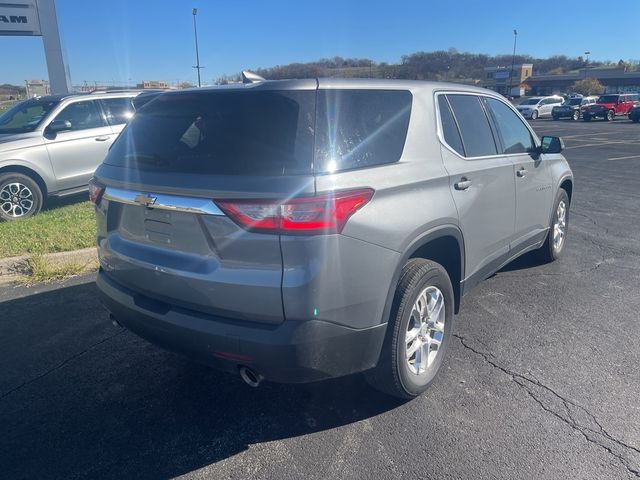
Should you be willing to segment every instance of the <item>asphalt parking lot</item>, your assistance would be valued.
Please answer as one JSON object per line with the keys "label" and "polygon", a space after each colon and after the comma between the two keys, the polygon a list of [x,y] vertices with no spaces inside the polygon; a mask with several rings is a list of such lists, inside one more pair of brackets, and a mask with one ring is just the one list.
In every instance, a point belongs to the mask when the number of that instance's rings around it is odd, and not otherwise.
{"label": "asphalt parking lot", "polygon": [[536,266],[529,255],[509,265],[464,298],[456,323],[453,347],[438,382],[424,395],[408,404],[385,397],[369,388],[357,377],[298,387],[267,384],[258,389],[164,351],[111,324],[97,300],[91,275],[56,285],[0,289],[0,477],[5,478],[279,478],[386,478],[623,479],[640,477],[640,221],[640,126],[624,120],[583,122],[540,120],[532,122],[539,134],[561,135],[576,179],[566,256],[554,264]]}

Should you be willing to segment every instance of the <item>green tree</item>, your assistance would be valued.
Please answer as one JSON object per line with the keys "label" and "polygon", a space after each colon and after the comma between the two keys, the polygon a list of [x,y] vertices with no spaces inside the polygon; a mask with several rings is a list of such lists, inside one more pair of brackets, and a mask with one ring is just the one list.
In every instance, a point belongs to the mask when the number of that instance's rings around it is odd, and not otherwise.
{"label": "green tree", "polygon": [[571,85],[570,90],[574,92],[580,93],[584,95],[595,95],[600,94],[604,92],[605,88],[598,80],[593,78],[578,80]]}

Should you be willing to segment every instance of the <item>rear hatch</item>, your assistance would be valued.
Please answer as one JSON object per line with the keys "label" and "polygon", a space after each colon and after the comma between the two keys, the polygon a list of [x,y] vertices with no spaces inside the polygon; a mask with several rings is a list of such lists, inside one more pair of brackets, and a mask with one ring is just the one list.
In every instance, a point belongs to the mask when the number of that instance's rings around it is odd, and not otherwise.
{"label": "rear hatch", "polygon": [[[268,323],[279,323],[284,320],[281,291],[283,268],[279,234],[266,228],[257,233],[251,223],[254,214],[264,216],[270,201],[280,201],[297,196],[314,195],[313,158],[315,118],[316,80],[273,83],[216,90],[168,93],[155,98],[141,108],[114,144],[94,176],[106,189],[98,208],[98,241],[101,263],[108,277],[139,294],[139,301],[150,309],[182,308],[219,316]],[[244,224],[228,214],[239,198],[242,203]]]}

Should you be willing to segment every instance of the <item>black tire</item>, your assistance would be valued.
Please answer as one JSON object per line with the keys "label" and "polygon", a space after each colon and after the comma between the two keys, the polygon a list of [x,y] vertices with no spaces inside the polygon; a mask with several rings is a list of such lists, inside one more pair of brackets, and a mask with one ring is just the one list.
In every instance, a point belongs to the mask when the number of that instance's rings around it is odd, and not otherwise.
{"label": "black tire", "polygon": [[591,121],[591,115],[587,114],[583,114],[583,121],[587,122]]}
{"label": "black tire", "polygon": [[[445,269],[438,263],[422,259],[411,259],[404,267],[395,293],[385,339],[378,364],[374,369],[366,372],[365,376],[369,384],[380,391],[399,398],[410,399],[420,395],[431,385],[437,374],[447,353],[453,326],[454,296],[450,279]],[[444,320],[443,337],[432,364],[421,373],[412,372],[406,356],[406,336],[410,321],[415,321],[411,314],[418,297],[425,289],[435,287],[443,296]],[[414,365],[418,359],[414,357]]]}
{"label": "black tire", "polygon": [[580,119],[580,112],[581,111],[577,110],[573,112],[572,116],[572,120],[577,121]]}
{"label": "black tire", "polygon": [[604,120],[609,121],[613,121],[615,118],[615,112],[612,110],[608,110],[605,116],[604,115]]}
{"label": "black tire", "polygon": [[534,110],[532,113],[531,118],[532,120],[536,120],[538,118],[539,114],[537,110]]}
{"label": "black tire", "polygon": [[[559,190],[554,203],[553,212],[549,230],[544,244],[539,250],[539,255],[541,263],[549,263],[558,259],[562,254],[565,248],[569,224],[569,220],[570,204],[567,192],[561,188]],[[558,208],[561,202],[564,202],[565,208],[565,222],[563,240],[558,246],[554,245],[554,227],[558,219]]]}
{"label": "black tire", "polygon": [[555,121],[559,120],[559,116],[555,115],[552,115],[552,119]]}
{"label": "black tire", "polygon": [[[0,221],[12,221],[30,217],[36,214],[41,210],[43,203],[43,195],[39,186],[32,178],[20,173],[9,172],[0,175]],[[26,195],[30,192],[30,196]]]}

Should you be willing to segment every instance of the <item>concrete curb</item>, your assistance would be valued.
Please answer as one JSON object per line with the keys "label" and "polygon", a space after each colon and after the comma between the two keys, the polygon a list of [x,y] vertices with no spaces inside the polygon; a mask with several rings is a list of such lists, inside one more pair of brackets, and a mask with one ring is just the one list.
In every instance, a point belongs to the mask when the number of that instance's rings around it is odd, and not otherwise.
{"label": "concrete curb", "polygon": [[[83,272],[94,270],[98,268],[97,248],[93,247],[84,249],[65,252],[60,252],[41,255],[43,259],[52,266],[59,267],[69,264],[78,264],[83,266]],[[16,282],[20,279],[31,274],[31,265],[29,261],[32,255],[24,255],[20,256],[0,259],[0,285],[4,285]]]}

